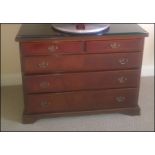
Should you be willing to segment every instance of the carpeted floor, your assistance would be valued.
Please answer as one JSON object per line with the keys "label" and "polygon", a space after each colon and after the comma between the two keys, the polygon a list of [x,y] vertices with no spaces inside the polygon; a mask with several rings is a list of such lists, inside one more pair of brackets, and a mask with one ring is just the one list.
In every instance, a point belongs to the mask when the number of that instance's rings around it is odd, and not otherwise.
{"label": "carpeted floor", "polygon": [[139,104],[141,108],[141,116],[130,116],[119,114],[103,114],[83,116],[66,117],[62,117],[43,119],[39,120],[33,124],[26,124],[26,125],[21,123],[21,118],[23,106],[23,97],[22,90],[21,86],[11,86],[2,88],[1,95],[1,130],[4,131],[154,131],[154,77],[146,77],[141,79],[141,86],[140,93]]}

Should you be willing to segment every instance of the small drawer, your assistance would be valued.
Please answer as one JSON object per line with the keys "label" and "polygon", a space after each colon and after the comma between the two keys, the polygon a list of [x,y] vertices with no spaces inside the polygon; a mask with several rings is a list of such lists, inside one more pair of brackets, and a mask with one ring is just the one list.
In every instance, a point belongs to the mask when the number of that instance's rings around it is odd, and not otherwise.
{"label": "small drawer", "polygon": [[96,72],[76,73],[55,74],[53,75],[44,75],[26,76],[24,81],[27,94],[28,93],[35,93],[54,92],[74,91],[81,90],[104,89],[115,88],[123,88],[128,87],[130,88],[139,86],[140,70],[127,70],[123,71],[114,71]]}
{"label": "small drawer", "polygon": [[65,53],[67,54],[83,52],[83,48],[84,48],[83,42],[79,41],[57,41],[53,42],[55,41],[51,42],[53,41],[49,42],[25,42],[21,43],[21,52],[22,52],[24,56],[43,55],[50,55],[54,53]]}
{"label": "small drawer", "polygon": [[107,109],[120,108],[124,108],[133,107],[137,105],[138,97],[138,89],[112,89],[108,90],[89,91],[69,92],[60,93],[42,94],[38,94],[28,95],[26,96],[27,102],[25,106],[25,113],[30,114],[45,113],[49,113],[70,112],[86,111],[97,110]]}
{"label": "small drawer", "polygon": [[55,73],[74,72],[95,71],[110,70],[127,69],[131,69],[140,68],[141,66],[142,58],[142,54],[141,52],[138,52],[134,53],[125,53],[105,54],[98,54],[78,55],[67,55],[49,56],[29,57],[25,57],[23,60],[23,65],[24,73],[27,74],[35,74],[42,73],[40,74],[51,73]]}
{"label": "small drawer", "polygon": [[133,39],[131,40],[117,40],[101,41],[88,41],[86,44],[86,49],[88,53],[98,53],[115,52],[124,52],[135,51],[133,52],[138,51],[143,51],[143,47],[144,41],[143,39]]}

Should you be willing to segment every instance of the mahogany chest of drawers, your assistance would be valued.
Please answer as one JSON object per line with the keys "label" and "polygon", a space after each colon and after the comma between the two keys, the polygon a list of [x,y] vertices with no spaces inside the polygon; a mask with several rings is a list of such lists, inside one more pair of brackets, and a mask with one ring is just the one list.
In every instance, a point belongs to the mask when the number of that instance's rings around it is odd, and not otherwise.
{"label": "mahogany chest of drawers", "polygon": [[59,116],[73,114],[86,114],[108,112],[114,112],[131,115],[140,115],[140,109],[138,105],[138,101],[140,78],[144,44],[144,38],[149,34],[136,24],[111,24],[110,30],[103,35],[71,35],[65,34],[55,31],[51,28],[51,24],[23,24],[15,39],[20,43],[21,64],[22,76],[23,80],[24,102],[23,123],[32,123],[38,119],[53,116]]}

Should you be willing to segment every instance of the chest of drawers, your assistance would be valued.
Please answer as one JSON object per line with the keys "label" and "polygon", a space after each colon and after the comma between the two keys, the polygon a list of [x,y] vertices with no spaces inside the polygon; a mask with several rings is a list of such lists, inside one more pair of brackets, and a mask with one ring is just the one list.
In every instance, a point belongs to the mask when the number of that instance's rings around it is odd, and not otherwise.
{"label": "chest of drawers", "polygon": [[144,43],[144,39],[148,34],[136,24],[111,24],[110,31],[103,35],[68,35],[52,30],[50,24],[23,24],[15,39],[20,43],[21,64],[22,76],[23,80],[24,104],[23,123],[32,123],[39,119],[44,117],[80,114],[87,114],[107,112],[116,112],[131,115],[140,115],[140,109],[138,105],[138,101],[140,78],[143,53]]}

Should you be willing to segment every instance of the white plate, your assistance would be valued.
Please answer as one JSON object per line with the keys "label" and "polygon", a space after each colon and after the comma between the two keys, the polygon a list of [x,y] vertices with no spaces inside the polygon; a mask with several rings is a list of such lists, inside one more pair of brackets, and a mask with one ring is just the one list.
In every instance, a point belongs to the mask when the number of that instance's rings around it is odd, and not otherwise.
{"label": "white plate", "polygon": [[76,25],[78,24],[52,24],[52,27],[57,30],[63,32],[78,34],[85,34],[98,33],[106,31],[110,26],[110,24],[84,24],[85,28],[86,29],[77,29]]}

